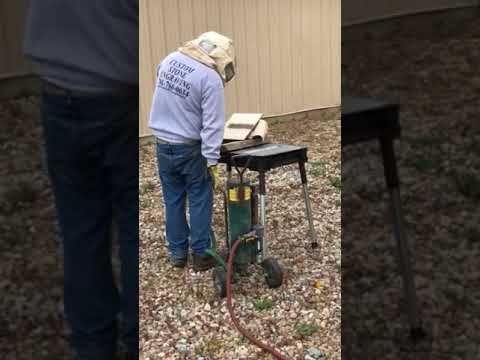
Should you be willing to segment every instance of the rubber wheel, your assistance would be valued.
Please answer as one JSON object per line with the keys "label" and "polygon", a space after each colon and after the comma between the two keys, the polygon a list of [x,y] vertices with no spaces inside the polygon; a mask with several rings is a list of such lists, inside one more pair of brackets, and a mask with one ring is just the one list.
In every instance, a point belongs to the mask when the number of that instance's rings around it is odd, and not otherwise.
{"label": "rubber wheel", "polygon": [[213,281],[215,290],[217,294],[220,298],[225,298],[227,293],[226,286],[226,279],[227,275],[224,269],[219,267],[216,267],[213,271],[212,276],[213,274]]}
{"label": "rubber wheel", "polygon": [[275,288],[280,287],[283,281],[283,272],[281,267],[277,260],[273,258],[267,258],[261,264],[264,270],[266,282],[269,288]]}

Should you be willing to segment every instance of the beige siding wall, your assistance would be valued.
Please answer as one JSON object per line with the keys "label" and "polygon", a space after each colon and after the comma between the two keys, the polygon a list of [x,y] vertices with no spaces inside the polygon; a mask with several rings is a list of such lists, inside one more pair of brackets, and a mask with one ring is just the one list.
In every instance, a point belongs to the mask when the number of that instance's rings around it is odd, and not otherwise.
{"label": "beige siding wall", "polygon": [[180,45],[205,31],[213,30],[234,38],[238,63],[237,76],[226,88],[226,101],[227,113],[238,112],[260,112],[270,115],[299,111],[304,109],[336,106],[340,104],[340,33],[341,7],[340,0],[140,0],[140,92],[141,96],[140,135],[148,134],[148,118],[155,82],[156,68],[161,59]]}
{"label": "beige siding wall", "polygon": [[0,78],[13,75],[25,73],[31,71],[22,53],[22,46],[24,22],[28,4],[28,0],[0,0]]}
{"label": "beige siding wall", "polygon": [[478,5],[480,0],[360,0],[342,0],[342,25],[347,25],[371,21],[396,16],[421,12],[452,8]]}

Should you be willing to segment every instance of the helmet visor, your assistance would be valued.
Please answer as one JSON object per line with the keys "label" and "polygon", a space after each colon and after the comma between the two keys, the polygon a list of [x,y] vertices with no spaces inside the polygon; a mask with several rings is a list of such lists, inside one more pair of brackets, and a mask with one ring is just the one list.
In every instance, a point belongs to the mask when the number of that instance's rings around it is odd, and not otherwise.
{"label": "helmet visor", "polygon": [[227,82],[227,83],[233,79],[235,75],[235,70],[233,62],[229,62],[225,67],[225,82]]}

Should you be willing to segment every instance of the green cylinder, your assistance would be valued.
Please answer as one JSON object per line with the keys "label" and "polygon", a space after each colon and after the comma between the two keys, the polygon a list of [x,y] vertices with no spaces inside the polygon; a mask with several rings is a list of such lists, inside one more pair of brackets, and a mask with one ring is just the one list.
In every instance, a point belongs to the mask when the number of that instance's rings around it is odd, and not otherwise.
{"label": "green cylinder", "polygon": [[237,183],[231,183],[228,187],[228,191],[227,195],[228,201],[228,206],[229,242],[231,247],[233,242],[241,236],[250,232],[252,228],[252,209],[251,204],[252,198],[252,188],[248,185],[241,185]]}
{"label": "green cylinder", "polygon": [[[232,180],[228,185],[227,195],[228,211],[228,217],[229,231],[228,236],[229,248],[231,248],[234,242],[244,235],[251,233],[253,229],[252,218],[252,205],[254,198],[253,188],[248,184],[241,184]],[[257,242],[256,237],[247,237],[242,241],[237,250],[234,260],[235,271],[242,272],[246,270],[248,265],[256,261],[257,247]]]}

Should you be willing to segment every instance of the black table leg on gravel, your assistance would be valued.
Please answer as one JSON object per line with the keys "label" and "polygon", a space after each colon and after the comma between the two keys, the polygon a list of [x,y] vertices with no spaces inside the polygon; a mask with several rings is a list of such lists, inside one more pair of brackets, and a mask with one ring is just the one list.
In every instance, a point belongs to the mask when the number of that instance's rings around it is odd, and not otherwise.
{"label": "black table leg on gravel", "polygon": [[317,237],[316,232],[314,227],[313,218],[310,199],[309,196],[305,164],[303,161],[298,163],[300,171],[303,190],[304,199],[306,211],[306,215],[308,220],[309,226],[309,235],[311,242],[311,246],[313,250],[318,247]]}
{"label": "black table leg on gravel", "polygon": [[417,339],[424,335],[419,319],[417,305],[417,300],[412,266],[410,260],[408,246],[408,242],[404,227],[404,224],[399,187],[399,181],[396,161],[393,144],[393,138],[389,137],[382,137],[380,139],[386,183],[389,191],[392,215],[394,224],[394,235],[396,239],[398,248],[400,269],[403,279],[404,291],[407,303],[407,308],[412,338]]}
{"label": "black table leg on gravel", "polygon": [[268,244],[266,228],[266,173],[263,171],[259,171],[259,186],[260,208],[260,223],[263,229],[263,233],[261,247],[261,259],[262,261],[268,258]]}
{"label": "black table leg on gravel", "polygon": [[232,174],[232,165],[228,164],[227,165],[227,180],[228,182],[231,178]]}

